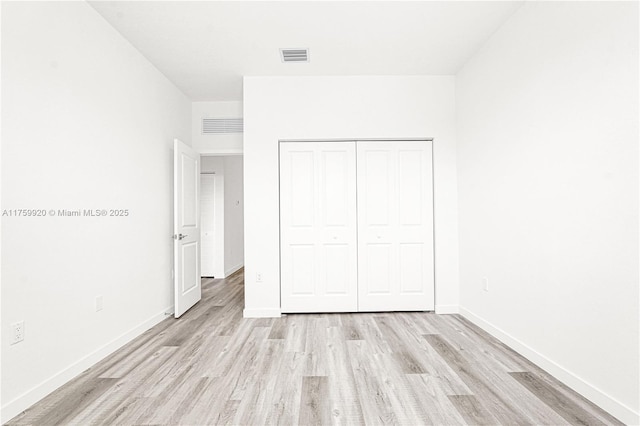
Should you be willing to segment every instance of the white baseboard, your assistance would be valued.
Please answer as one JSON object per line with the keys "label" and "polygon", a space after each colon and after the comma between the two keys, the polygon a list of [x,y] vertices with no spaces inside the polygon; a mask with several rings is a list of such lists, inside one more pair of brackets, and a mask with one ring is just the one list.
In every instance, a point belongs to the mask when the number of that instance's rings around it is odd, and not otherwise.
{"label": "white baseboard", "polygon": [[459,312],[459,306],[457,305],[436,305],[435,308],[435,313],[438,314],[458,314]]}
{"label": "white baseboard", "polygon": [[636,425],[640,424],[640,414],[594,386],[535,350],[524,343],[465,308],[461,306],[459,310],[461,315],[507,345],[549,373],[563,383],[626,424],[631,425]]}
{"label": "white baseboard", "polygon": [[85,356],[63,370],[42,382],[18,397],[4,405],[1,409],[0,422],[3,424],[22,412],[81,373],[143,333],[163,320],[169,315],[165,314],[173,311],[173,306],[167,308],[93,352]]}
{"label": "white baseboard", "polygon": [[225,271],[225,278],[236,272],[243,267],[245,266],[243,265],[245,264],[241,263],[237,265],[232,267]]}
{"label": "white baseboard", "polygon": [[243,309],[243,318],[266,318],[281,317],[281,313],[280,309],[267,308],[263,309]]}

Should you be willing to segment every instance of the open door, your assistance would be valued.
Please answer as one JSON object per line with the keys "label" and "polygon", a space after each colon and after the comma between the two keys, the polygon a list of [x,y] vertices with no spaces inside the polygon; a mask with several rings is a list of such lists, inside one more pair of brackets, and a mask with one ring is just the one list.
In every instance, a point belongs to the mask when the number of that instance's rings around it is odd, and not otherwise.
{"label": "open door", "polygon": [[174,139],[174,265],[175,270],[174,281],[174,314],[177,319],[201,299],[200,254],[200,214],[199,203],[200,181],[200,155],[178,139]]}

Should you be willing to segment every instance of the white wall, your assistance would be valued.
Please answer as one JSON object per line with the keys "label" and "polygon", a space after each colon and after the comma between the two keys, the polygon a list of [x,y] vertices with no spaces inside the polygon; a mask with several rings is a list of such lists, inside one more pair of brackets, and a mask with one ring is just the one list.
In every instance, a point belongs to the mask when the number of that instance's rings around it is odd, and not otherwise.
{"label": "white wall", "polygon": [[[639,405],[638,213],[638,6],[636,2],[527,2],[457,74],[458,168],[459,187],[461,312],[627,423],[638,424]],[[482,290],[482,276],[490,279],[489,293]]]}
{"label": "white wall", "polygon": [[201,124],[202,118],[239,118],[243,117],[243,106],[242,102],[192,102],[192,135],[193,147],[201,153],[230,154],[237,154],[242,152],[243,144],[243,133],[209,135],[202,135],[201,128]]}
{"label": "white wall", "polygon": [[[226,233],[225,222],[226,218],[225,213],[225,194],[226,180],[224,166],[224,157],[204,156],[200,158],[200,172],[205,173],[216,173],[215,185],[213,205],[214,231],[211,240],[207,243],[212,245],[211,249],[213,257],[213,276],[217,278],[225,278],[225,243]],[[207,255],[208,250],[204,250],[200,253],[203,256]],[[200,259],[204,263],[206,259]],[[202,241],[203,246],[206,243]]]}
{"label": "white wall", "polygon": [[[449,76],[418,77],[244,77],[244,108],[245,130],[244,136],[245,232],[245,316],[272,316],[280,314],[279,271],[278,139],[293,139],[435,137],[434,146],[436,289],[436,311],[458,311],[457,198],[455,137],[454,78]],[[263,283],[255,283],[257,272],[263,274]]]}
{"label": "white wall", "polygon": [[[2,2],[2,209],[129,209],[128,217],[2,217],[2,423],[116,348],[165,317],[164,313],[172,307],[172,197],[173,137],[190,142],[191,105],[189,100],[84,2]],[[25,341],[10,346],[10,323],[25,320]],[[105,309],[95,312],[95,297],[102,294]]]}
{"label": "white wall", "polygon": [[243,171],[243,160],[242,156],[224,156],[224,163],[225,178],[224,183],[224,218],[224,244],[225,248],[224,259],[224,271],[226,277],[241,268],[244,264],[244,220]]}

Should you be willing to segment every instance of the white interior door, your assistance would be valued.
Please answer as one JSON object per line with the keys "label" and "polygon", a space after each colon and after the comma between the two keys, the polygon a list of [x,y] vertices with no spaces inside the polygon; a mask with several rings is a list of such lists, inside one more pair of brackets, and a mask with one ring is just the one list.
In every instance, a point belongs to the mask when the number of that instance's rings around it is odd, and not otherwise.
{"label": "white interior door", "polygon": [[174,279],[175,294],[174,299],[174,314],[176,319],[201,299],[200,263],[200,211],[199,207],[200,177],[200,157],[198,153],[177,139],[174,142],[174,266],[175,270]]}
{"label": "white interior door", "polygon": [[280,204],[281,226],[281,312],[357,312],[356,182],[355,142],[288,142],[280,144]]}
{"label": "white interior door", "polygon": [[216,264],[215,249],[215,225],[216,175],[211,173],[200,175],[200,195],[201,239],[201,277],[215,277]]}
{"label": "white interior door", "polygon": [[358,311],[421,311],[434,309],[433,207],[432,182],[432,157],[431,142],[419,141],[357,142],[358,239]]}

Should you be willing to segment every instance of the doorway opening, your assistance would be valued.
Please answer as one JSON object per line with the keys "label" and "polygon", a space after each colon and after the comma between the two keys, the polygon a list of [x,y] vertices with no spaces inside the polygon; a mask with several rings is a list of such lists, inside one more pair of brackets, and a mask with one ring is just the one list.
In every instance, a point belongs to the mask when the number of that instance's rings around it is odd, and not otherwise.
{"label": "doorway opening", "polygon": [[225,278],[244,267],[244,207],[243,184],[243,155],[201,155],[200,189],[201,241],[201,278]]}

